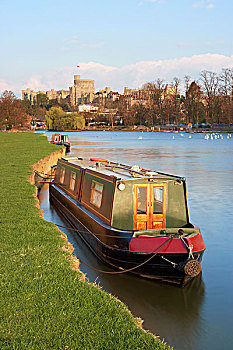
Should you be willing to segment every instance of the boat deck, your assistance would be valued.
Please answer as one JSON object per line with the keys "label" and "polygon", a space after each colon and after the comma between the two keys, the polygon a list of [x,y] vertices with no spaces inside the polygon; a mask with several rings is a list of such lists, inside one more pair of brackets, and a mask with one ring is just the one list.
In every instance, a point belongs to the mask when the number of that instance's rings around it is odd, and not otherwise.
{"label": "boat deck", "polygon": [[90,170],[109,176],[117,178],[119,180],[128,180],[138,178],[144,178],[146,177],[156,179],[172,180],[176,179],[183,179],[183,177],[173,175],[146,169],[142,168],[137,165],[133,166],[132,167],[124,164],[107,161],[100,161],[85,159],[77,157],[67,156],[69,157],[63,157],[62,160],[66,161],[71,164],[78,166],[84,169]]}

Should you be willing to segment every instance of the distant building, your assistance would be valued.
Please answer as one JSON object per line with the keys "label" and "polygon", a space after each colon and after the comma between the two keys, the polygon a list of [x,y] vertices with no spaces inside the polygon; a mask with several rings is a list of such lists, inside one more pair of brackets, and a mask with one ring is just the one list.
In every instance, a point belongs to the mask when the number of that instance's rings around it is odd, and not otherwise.
{"label": "distant building", "polygon": [[78,108],[79,112],[83,112],[94,113],[98,112],[99,107],[97,106],[92,105],[88,104],[83,104],[85,105],[79,105]]}
{"label": "distant building", "polygon": [[36,103],[36,96],[39,94],[45,94],[50,100],[57,99],[59,103],[62,102],[69,102],[73,106],[85,103],[92,103],[93,99],[94,99],[95,93],[94,80],[80,79],[80,75],[74,75],[74,85],[67,90],[63,90],[55,91],[53,88],[49,91],[34,91],[28,88],[26,90],[22,90],[22,100],[28,99],[32,105]]}

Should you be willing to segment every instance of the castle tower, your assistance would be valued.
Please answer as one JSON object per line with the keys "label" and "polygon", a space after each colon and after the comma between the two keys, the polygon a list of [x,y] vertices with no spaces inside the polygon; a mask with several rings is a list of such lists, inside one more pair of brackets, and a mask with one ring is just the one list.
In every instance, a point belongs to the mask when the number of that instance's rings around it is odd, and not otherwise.
{"label": "castle tower", "polygon": [[74,84],[70,89],[70,101],[72,106],[74,106],[83,103],[90,103],[93,101],[95,92],[94,84],[94,80],[82,79],[81,80],[80,75],[74,75]]}

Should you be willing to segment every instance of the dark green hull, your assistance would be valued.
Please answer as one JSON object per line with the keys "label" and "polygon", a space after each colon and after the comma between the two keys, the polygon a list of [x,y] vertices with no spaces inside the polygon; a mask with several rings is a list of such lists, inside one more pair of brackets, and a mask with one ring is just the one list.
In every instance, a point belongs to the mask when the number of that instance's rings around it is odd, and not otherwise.
{"label": "dark green hull", "polygon": [[[171,254],[159,253],[153,257],[153,253],[130,252],[129,245],[135,231],[124,230],[116,229],[105,223],[86,208],[54,184],[50,184],[50,199],[54,206],[68,221],[73,228],[79,230],[78,234],[97,257],[117,269],[126,270],[137,267],[131,272],[141,277],[158,280],[183,286],[193,279],[184,273],[184,271],[174,267],[169,261],[174,262],[178,267],[182,263],[187,260],[189,254],[186,252]],[[194,259],[201,261],[204,250],[193,253]],[[144,264],[151,256],[151,260]],[[166,257],[167,261],[162,258]]]}

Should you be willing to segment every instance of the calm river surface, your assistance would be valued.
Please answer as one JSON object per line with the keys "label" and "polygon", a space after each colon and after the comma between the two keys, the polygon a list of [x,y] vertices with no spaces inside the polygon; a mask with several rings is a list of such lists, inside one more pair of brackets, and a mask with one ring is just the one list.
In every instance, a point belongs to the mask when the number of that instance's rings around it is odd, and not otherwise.
{"label": "calm river surface", "polygon": [[[233,348],[233,198],[233,139],[226,134],[222,137],[205,140],[205,134],[192,134],[190,139],[189,134],[138,132],[74,132],[68,133],[71,143],[71,155],[81,156],[85,158],[98,157],[133,165],[137,165],[154,170],[162,171],[187,177],[188,197],[191,222],[198,224],[201,229],[207,248],[204,254],[202,266],[202,275],[197,278],[190,284],[183,289],[157,282],[137,278],[130,274],[114,275],[107,275],[98,273],[81,264],[80,267],[90,281],[98,283],[107,291],[116,296],[126,304],[135,316],[141,317],[144,321],[144,328],[158,335],[177,350],[191,350],[218,349],[225,350]],[[64,230],[75,249],[74,253],[89,265],[106,270],[112,270],[96,259],[84,244],[76,235]],[[40,199],[45,219],[63,225],[67,224],[49,203],[48,196],[48,190],[45,186],[40,193]],[[51,133],[46,132],[47,136],[51,137]]]}

